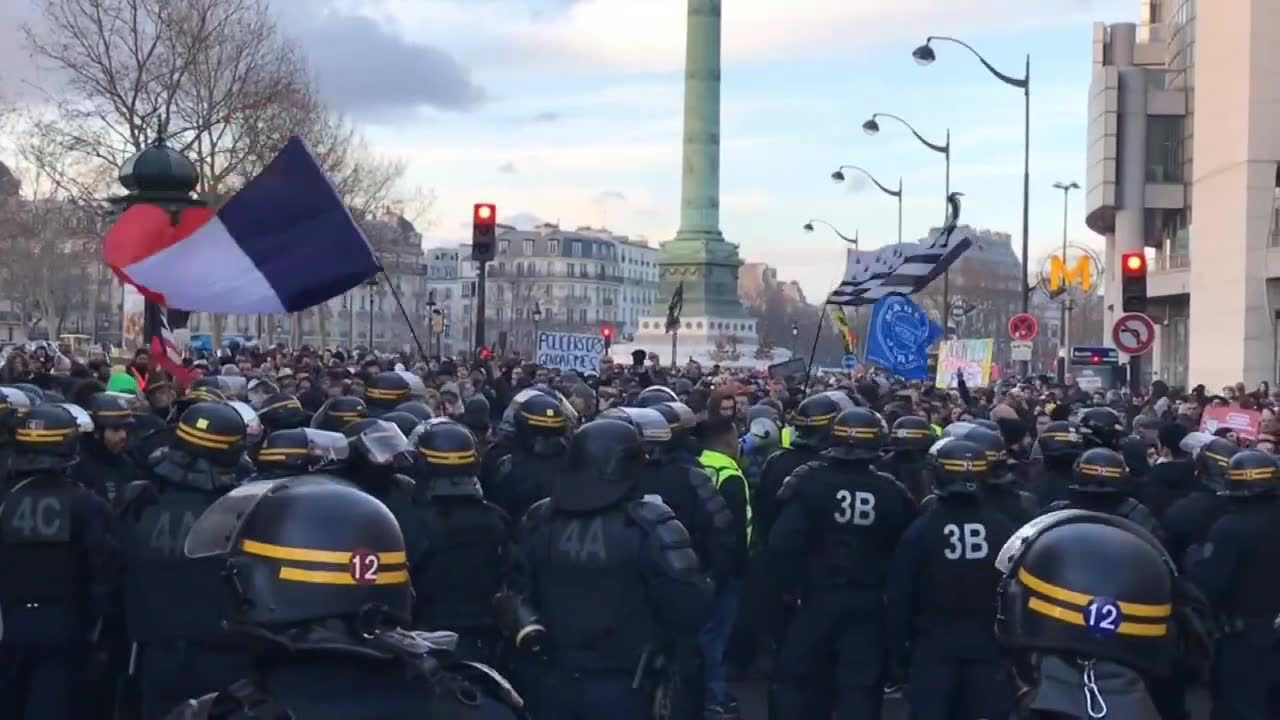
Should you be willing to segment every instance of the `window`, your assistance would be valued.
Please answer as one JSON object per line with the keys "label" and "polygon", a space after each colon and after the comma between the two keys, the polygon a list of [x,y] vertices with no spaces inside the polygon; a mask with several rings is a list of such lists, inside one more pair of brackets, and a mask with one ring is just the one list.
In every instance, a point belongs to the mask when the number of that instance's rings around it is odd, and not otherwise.
{"label": "window", "polygon": [[1182,182],[1182,173],[1183,159],[1182,155],[1184,118],[1177,116],[1152,116],[1148,118],[1147,139],[1147,165],[1146,178],[1147,182],[1166,183]]}
{"label": "window", "polygon": [[558,238],[548,239],[548,254],[553,255],[560,255],[560,241]]}
{"label": "window", "polygon": [[500,240],[499,243],[499,254],[507,254],[509,251],[509,240]]}
{"label": "window", "polygon": [[444,299],[447,301],[452,300],[452,288],[445,288],[444,295]]}
{"label": "window", "polygon": [[580,322],[584,324],[588,322],[588,311],[584,308],[579,311]]}
{"label": "window", "polygon": [[567,273],[570,277],[574,276],[576,271],[576,267],[575,263],[567,263]]}
{"label": "window", "polygon": [[503,311],[501,307],[495,309],[495,319],[499,321],[503,320]]}
{"label": "window", "polygon": [[532,239],[527,239],[523,241],[523,253],[530,256],[534,254],[535,250],[535,241]]}
{"label": "window", "polygon": [[572,257],[582,257],[581,246],[581,242],[577,240],[571,240],[569,246],[569,255]]}

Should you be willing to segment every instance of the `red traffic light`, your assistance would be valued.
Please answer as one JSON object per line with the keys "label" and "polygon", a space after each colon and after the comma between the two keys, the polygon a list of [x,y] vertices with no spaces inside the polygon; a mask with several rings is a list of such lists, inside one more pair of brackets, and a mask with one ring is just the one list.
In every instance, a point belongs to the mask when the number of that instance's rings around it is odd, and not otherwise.
{"label": "red traffic light", "polygon": [[601,333],[604,338],[608,339],[612,338],[613,331],[611,327],[606,326],[601,329]]}
{"label": "red traffic light", "polygon": [[492,351],[486,346],[481,346],[479,353],[480,360],[487,361],[492,359],[493,355]]}
{"label": "red traffic light", "polygon": [[1145,275],[1146,271],[1146,259],[1144,254],[1139,252],[1133,253],[1124,253],[1121,260],[1123,275],[1132,276],[1138,276]]}
{"label": "red traffic light", "polygon": [[478,203],[474,205],[474,215],[473,213],[474,222],[484,224],[491,224],[496,222],[496,209],[493,204],[483,203]]}

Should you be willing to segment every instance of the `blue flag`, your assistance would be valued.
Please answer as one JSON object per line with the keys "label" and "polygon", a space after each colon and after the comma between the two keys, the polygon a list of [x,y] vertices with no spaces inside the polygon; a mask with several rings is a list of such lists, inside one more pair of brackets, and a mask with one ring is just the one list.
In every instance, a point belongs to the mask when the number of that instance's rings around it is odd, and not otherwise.
{"label": "blue flag", "polygon": [[922,379],[926,377],[928,348],[942,336],[943,329],[931,320],[925,312],[908,297],[899,295],[882,297],[875,303],[868,331],[866,358],[868,362],[878,365],[895,375],[908,379]]}

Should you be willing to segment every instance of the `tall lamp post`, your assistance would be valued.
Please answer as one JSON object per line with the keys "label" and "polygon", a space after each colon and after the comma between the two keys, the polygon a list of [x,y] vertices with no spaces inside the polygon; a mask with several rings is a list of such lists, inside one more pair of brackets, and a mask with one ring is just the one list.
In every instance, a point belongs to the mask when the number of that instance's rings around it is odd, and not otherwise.
{"label": "tall lamp post", "polygon": [[534,329],[533,336],[533,351],[530,358],[536,362],[537,354],[537,350],[539,339],[539,324],[543,316],[543,312],[539,303],[535,300],[535,306],[531,314]]}
{"label": "tall lamp post", "polygon": [[859,238],[858,231],[855,230],[855,234],[852,238],[845,235],[837,228],[829,222],[818,218],[811,219],[803,225],[804,232],[814,232],[815,228],[814,223],[824,225],[830,229],[843,240],[857,248],[859,243]]}
{"label": "tall lamp post", "polygon": [[435,333],[435,317],[436,297],[435,290],[433,289],[428,291],[428,297],[426,304],[428,311],[428,343],[427,350],[429,356],[432,352],[433,340]]}
{"label": "tall lamp post", "polygon": [[[1059,355],[1057,362],[1057,380],[1060,385],[1065,384],[1066,367],[1069,351],[1070,333],[1069,329],[1070,315],[1070,296],[1064,279],[1062,291],[1062,302],[1060,309]],[[1062,261],[1065,268],[1067,261],[1068,223],[1068,200],[1070,191],[1080,189],[1079,185],[1075,182],[1064,183],[1060,181],[1054,183],[1052,187],[1063,192],[1063,224],[1062,247]]]}
{"label": "tall lamp post", "polygon": [[896,190],[888,187],[879,182],[869,171],[854,165],[842,165],[830,176],[835,183],[842,183],[846,178],[843,170],[856,170],[868,178],[884,193],[897,199],[898,211],[898,242],[902,243],[902,201],[903,193],[901,176]]}
{"label": "tall lamp post", "polygon": [[[950,210],[950,170],[951,166],[950,143],[950,129],[947,129],[944,143],[940,144],[931,142],[922,136],[914,127],[901,117],[887,113],[875,113],[861,126],[868,135],[876,135],[880,132],[879,118],[888,118],[896,121],[908,129],[915,137],[921,143],[927,148],[944,156],[944,227],[949,220]],[[943,309],[949,308],[949,269],[944,273],[943,300]],[[949,314],[945,309],[943,313],[944,327],[944,338],[949,327]]]}
{"label": "tall lamp post", "polygon": [[791,328],[791,334],[793,339],[791,348],[793,357],[795,356],[798,348],[798,341],[799,327],[797,322],[793,321]]}
{"label": "tall lamp post", "polygon": [[1022,311],[1027,312],[1029,305],[1030,284],[1028,280],[1029,228],[1029,154],[1030,132],[1029,116],[1030,110],[1030,54],[1026,55],[1024,77],[1018,78],[1000,72],[970,45],[956,38],[944,36],[928,36],[924,44],[916,48],[911,54],[919,65],[928,65],[936,60],[936,55],[931,45],[933,41],[944,41],[957,44],[969,50],[990,73],[1006,84],[1024,90],[1024,163],[1023,196],[1022,277],[1023,286]]}
{"label": "tall lamp post", "polygon": [[369,349],[371,353],[374,352],[374,307],[375,293],[379,285],[376,275],[366,280],[364,284],[367,288],[369,304],[369,327],[368,331],[369,337]]}

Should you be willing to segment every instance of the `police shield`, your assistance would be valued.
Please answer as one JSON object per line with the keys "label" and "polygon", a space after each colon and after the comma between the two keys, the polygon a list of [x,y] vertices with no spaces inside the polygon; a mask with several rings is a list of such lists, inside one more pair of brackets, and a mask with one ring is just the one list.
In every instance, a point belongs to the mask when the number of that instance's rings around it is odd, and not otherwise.
{"label": "police shield", "polygon": [[372,423],[352,441],[360,443],[364,447],[367,460],[375,465],[383,466],[392,464],[396,456],[410,452],[411,448],[408,440],[398,427],[392,423],[378,420]]}

